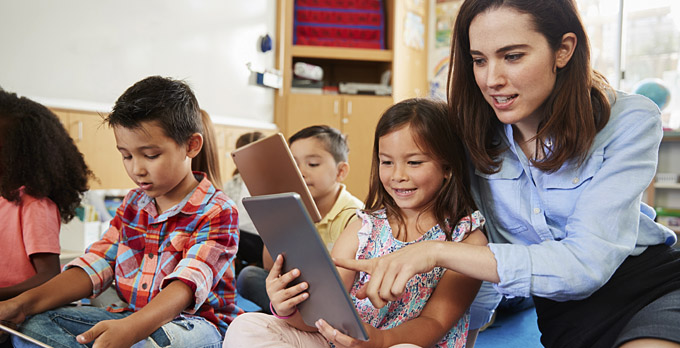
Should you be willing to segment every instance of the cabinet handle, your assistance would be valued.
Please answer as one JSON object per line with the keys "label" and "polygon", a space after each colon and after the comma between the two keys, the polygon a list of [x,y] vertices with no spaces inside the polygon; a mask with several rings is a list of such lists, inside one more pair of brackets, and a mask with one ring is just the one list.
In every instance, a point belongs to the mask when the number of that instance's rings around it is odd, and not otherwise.
{"label": "cabinet handle", "polygon": [[347,102],[347,114],[348,116],[352,114],[352,102],[351,100]]}
{"label": "cabinet handle", "polygon": [[337,115],[339,114],[339,100],[334,100],[334,114]]}

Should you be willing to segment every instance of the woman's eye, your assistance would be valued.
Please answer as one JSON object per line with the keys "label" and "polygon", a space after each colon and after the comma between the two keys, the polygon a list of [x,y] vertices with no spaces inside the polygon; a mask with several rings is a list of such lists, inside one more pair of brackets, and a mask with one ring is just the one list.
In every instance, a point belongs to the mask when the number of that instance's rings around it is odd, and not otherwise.
{"label": "woman's eye", "polygon": [[146,155],[145,157],[149,159],[155,159],[159,157],[159,154],[155,154],[157,155]]}
{"label": "woman's eye", "polygon": [[382,161],[381,160],[380,165],[390,165],[393,163],[390,161]]}
{"label": "woman's eye", "polygon": [[472,61],[474,65],[480,66],[484,64],[485,63],[485,59],[481,58],[473,58]]}
{"label": "woman's eye", "polygon": [[124,160],[128,160],[132,158],[132,156],[130,155],[124,155],[122,156]]}
{"label": "woman's eye", "polygon": [[311,167],[315,167],[319,166],[319,163],[309,163],[308,166]]}
{"label": "woman's eye", "polygon": [[515,61],[521,58],[524,54],[519,53],[517,54],[509,54],[505,56],[506,60],[513,61]]}
{"label": "woman's eye", "polygon": [[415,166],[419,165],[423,163],[423,161],[408,161],[408,165]]}

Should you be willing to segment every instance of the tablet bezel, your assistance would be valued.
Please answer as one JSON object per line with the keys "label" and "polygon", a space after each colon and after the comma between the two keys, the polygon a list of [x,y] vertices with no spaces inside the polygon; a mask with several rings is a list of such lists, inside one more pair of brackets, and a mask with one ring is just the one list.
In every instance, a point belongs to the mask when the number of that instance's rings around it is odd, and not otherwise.
{"label": "tablet bezel", "polygon": [[297,306],[307,326],[313,326],[318,319],[323,319],[341,332],[360,340],[368,341],[368,335],[350,297],[324,244],[315,226],[304,207],[300,197],[297,193],[282,193],[270,195],[248,197],[243,199],[243,204],[265,244],[272,256],[280,254],[284,255],[283,274],[297,267],[301,274],[294,284],[305,280],[309,285],[309,297]]}

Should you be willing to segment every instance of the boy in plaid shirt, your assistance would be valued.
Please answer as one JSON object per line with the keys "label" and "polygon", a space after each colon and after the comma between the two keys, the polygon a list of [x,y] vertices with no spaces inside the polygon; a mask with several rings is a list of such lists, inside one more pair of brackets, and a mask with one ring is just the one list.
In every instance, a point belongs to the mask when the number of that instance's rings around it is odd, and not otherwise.
{"label": "boy in plaid shirt", "polygon": [[[206,178],[207,167],[217,163],[201,160],[207,166],[196,172],[191,171],[191,160],[200,155],[203,143],[201,117],[197,101],[189,87],[182,82],[156,76],[147,78],[130,87],[117,101],[107,121],[112,128],[128,175],[139,187],[130,191],[123,201],[103,238],[89,247],[84,255],[67,265],[65,271],[46,284],[0,304],[0,319],[18,324],[28,318],[20,327],[21,331],[55,347],[71,347],[94,342],[97,346],[114,347],[200,347],[221,346],[222,337],[232,319],[243,312],[235,304],[233,262],[238,246],[237,213],[232,201]],[[91,307],[60,307],[86,296],[97,296],[115,281],[116,292],[125,303],[122,307],[97,308]],[[13,336],[13,342],[16,347],[28,344]]]}

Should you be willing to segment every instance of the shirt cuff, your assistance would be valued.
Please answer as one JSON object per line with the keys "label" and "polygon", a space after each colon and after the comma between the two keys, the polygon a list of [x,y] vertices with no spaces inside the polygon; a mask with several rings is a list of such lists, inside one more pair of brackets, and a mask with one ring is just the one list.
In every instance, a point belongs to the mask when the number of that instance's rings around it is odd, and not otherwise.
{"label": "shirt cuff", "polygon": [[528,246],[508,244],[502,244],[490,243],[488,245],[496,260],[497,264],[497,270],[500,280],[499,284],[494,284],[494,288],[500,293],[506,296],[515,297],[515,296],[524,297],[531,296],[531,259]]}
{"label": "shirt cuff", "polygon": [[107,261],[103,258],[92,253],[87,253],[70,262],[62,268],[66,270],[73,267],[78,267],[84,270],[89,276],[93,286],[92,298],[96,297],[111,285],[114,278],[114,274],[113,270]]}
{"label": "shirt cuff", "polygon": [[210,267],[204,263],[195,259],[182,259],[173,272],[164,278],[160,286],[161,290],[167,286],[172,280],[180,280],[192,288],[194,296],[193,308],[185,310],[188,313],[193,314],[198,310],[207,298],[212,288],[213,278],[213,273]]}

